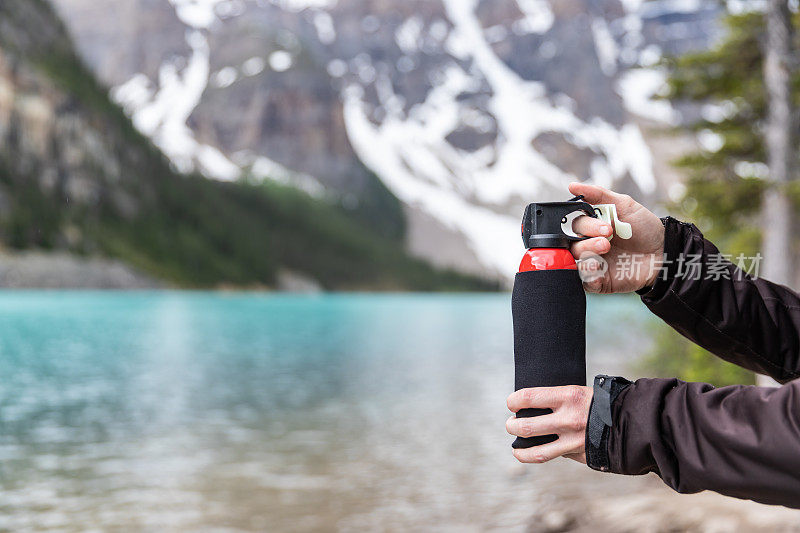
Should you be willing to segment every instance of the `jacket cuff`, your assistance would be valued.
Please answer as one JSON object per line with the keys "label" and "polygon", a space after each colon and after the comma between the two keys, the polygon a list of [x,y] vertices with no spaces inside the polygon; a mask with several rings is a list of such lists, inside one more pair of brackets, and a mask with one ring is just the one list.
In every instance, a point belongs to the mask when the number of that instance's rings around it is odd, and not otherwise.
{"label": "jacket cuff", "polygon": [[603,375],[597,375],[594,380],[594,391],[589,413],[587,424],[585,446],[587,464],[591,469],[607,472],[611,468],[608,444],[613,424],[612,407],[621,393],[630,386],[631,382],[621,377],[615,377]]}
{"label": "jacket cuff", "polygon": [[670,216],[660,218],[665,229],[664,238],[664,246],[662,267],[653,285],[636,291],[643,301],[656,301],[662,297],[673,283],[679,266],[679,256],[684,249],[687,239],[691,239],[694,230],[699,231],[693,224],[682,222]]}

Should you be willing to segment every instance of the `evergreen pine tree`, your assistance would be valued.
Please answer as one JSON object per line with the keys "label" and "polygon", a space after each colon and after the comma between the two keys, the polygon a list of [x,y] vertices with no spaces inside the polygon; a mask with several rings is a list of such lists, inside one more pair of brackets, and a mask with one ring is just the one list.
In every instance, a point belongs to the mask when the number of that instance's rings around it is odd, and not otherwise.
{"label": "evergreen pine tree", "polygon": [[[671,210],[685,220],[693,222],[726,254],[756,256],[762,244],[761,213],[769,176],[765,135],[769,106],[764,80],[764,45],[767,37],[764,13],[752,12],[728,16],[724,21],[726,32],[721,42],[710,50],[664,59],[664,65],[668,71],[668,91],[664,97],[699,113],[699,118],[687,126],[702,141],[697,151],[685,155],[675,163],[687,173],[686,190],[682,199],[671,206]],[[655,350],[648,362],[649,369],[664,375],[678,375],[686,379],[708,381],[720,385],[755,381],[752,374],[720,360],[670,330],[658,332]],[[795,110],[800,103],[800,75],[795,71],[791,80],[791,94]],[[796,207],[800,205],[800,188],[792,181],[782,185]],[[793,26],[800,24],[800,16],[794,15]],[[798,45],[795,31],[795,50]]]}

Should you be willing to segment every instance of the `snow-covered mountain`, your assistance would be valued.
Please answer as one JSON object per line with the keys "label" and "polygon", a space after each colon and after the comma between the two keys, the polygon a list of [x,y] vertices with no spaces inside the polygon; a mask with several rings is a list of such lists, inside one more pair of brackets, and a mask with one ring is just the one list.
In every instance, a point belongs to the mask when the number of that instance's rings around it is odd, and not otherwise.
{"label": "snow-covered mountain", "polygon": [[717,37],[720,4],[710,0],[110,0],[54,0],[84,56],[140,129],[152,138],[180,170],[198,169],[211,178],[231,180],[243,175],[282,180],[315,195],[335,197],[346,205],[369,201],[375,175],[406,205],[408,248],[436,263],[503,278],[513,272],[521,252],[518,231],[521,210],[529,201],[565,198],[568,180],[589,180],[652,200],[667,197],[678,181],[668,164],[681,144],[659,130],[680,120],[680,111],[652,98],[664,82],[656,63],[664,55],[705,47]]}

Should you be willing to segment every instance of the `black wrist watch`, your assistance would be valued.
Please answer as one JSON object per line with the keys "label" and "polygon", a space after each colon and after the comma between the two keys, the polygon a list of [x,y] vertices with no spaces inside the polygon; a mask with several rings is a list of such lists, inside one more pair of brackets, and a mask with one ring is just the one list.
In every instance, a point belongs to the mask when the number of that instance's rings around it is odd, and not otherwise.
{"label": "black wrist watch", "polygon": [[600,471],[606,472],[610,470],[610,463],[608,453],[608,442],[611,429],[613,424],[611,407],[621,392],[631,385],[630,381],[622,377],[602,375],[597,375],[594,380],[594,391],[587,424],[585,448],[587,464],[590,468]]}

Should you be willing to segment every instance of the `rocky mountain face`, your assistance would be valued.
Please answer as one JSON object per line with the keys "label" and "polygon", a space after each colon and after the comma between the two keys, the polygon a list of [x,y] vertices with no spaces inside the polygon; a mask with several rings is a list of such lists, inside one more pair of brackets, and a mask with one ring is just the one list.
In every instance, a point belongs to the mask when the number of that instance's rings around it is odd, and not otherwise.
{"label": "rocky mountain face", "polygon": [[[319,287],[331,289],[443,289],[491,288],[486,282],[435,269],[405,253],[398,238],[375,232],[339,206],[284,185],[245,180],[234,183],[207,179],[191,172],[177,173],[172,167],[188,170],[177,156],[170,162],[130,121],[75,53],[70,37],[49,3],[43,0],[11,0],[0,2],[0,249],[58,251],[57,255],[28,254],[11,259],[3,255],[0,284],[41,286],[44,278],[61,287],[70,283],[53,277],[72,276],[75,286],[152,286],[160,280],[183,286],[200,286]],[[187,124],[173,121],[158,122],[174,143],[194,141]],[[75,257],[112,258],[123,263],[71,260]],[[170,112],[180,109],[186,101],[179,97],[170,101]],[[396,200],[374,180],[389,201],[387,211]],[[168,20],[151,11],[150,23]],[[213,157],[226,159],[219,150],[208,148]],[[181,70],[181,76],[193,68],[191,62]],[[167,86],[168,73],[162,72],[162,82]],[[148,275],[139,277],[131,265]],[[146,47],[141,49],[142,57],[149,57]],[[162,15],[174,14],[170,7]]]}
{"label": "rocky mountain face", "polygon": [[[6,239],[10,245],[55,246],[77,244],[82,238],[77,227],[70,227],[58,233],[48,211],[33,213],[45,196],[67,198],[76,205],[89,209],[101,203],[121,213],[132,214],[140,207],[136,196],[132,194],[124,174],[132,163],[144,155],[135,151],[125,154],[124,128],[100,127],[97,111],[105,104],[109,109],[113,107],[99,92],[99,98],[81,102],[63,86],[69,85],[100,89],[90,77],[82,77],[66,31],[44,1],[4,2],[0,6],[0,202],[3,206]],[[43,221],[35,227],[25,223],[35,215],[43,215]],[[119,114],[104,117],[106,121],[125,119]]]}
{"label": "rocky mountain face", "polygon": [[682,111],[652,98],[664,81],[657,64],[661,56],[706,47],[718,36],[721,4],[706,0],[107,0],[54,0],[77,41],[82,55],[133,120],[134,125],[166,153],[179,171],[199,170],[211,179],[234,180],[243,175],[258,179],[274,179],[343,204],[390,235],[404,230],[385,187],[403,203],[407,248],[433,262],[492,277],[507,278],[519,257],[518,218],[526,202],[565,198],[568,180],[588,180],[654,201],[680,193],[679,178],[668,164],[686,141],[665,136],[663,129],[680,121]]}

